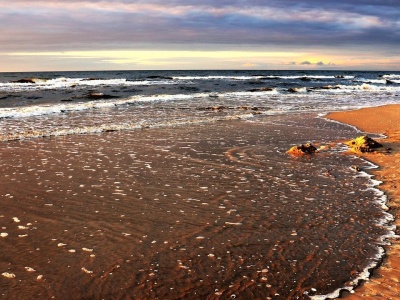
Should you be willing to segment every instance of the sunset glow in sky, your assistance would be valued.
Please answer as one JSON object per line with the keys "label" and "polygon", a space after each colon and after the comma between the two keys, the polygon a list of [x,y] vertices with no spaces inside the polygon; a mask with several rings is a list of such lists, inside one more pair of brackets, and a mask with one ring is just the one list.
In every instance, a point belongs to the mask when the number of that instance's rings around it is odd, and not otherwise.
{"label": "sunset glow in sky", "polygon": [[154,0],[140,1],[118,0],[88,0],[84,1],[66,0],[15,0],[0,2],[0,71],[92,70],[153,69],[303,69],[400,70],[400,6],[398,0],[323,0],[296,1],[292,0],[248,0],[244,1],[210,0],[199,1],[191,0],[174,0],[168,1]]}

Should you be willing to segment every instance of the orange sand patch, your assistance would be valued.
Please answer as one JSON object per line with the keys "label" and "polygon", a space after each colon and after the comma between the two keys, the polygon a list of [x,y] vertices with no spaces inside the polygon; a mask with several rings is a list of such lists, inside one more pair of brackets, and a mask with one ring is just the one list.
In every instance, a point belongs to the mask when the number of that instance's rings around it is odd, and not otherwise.
{"label": "orange sand patch", "polygon": [[[364,132],[385,134],[388,138],[379,140],[388,151],[372,153],[359,154],[366,159],[380,166],[374,173],[377,180],[384,181],[380,187],[388,195],[390,211],[396,218],[395,223],[397,227],[397,234],[399,234],[400,228],[400,105],[386,105],[381,107],[371,108],[366,108],[358,110],[345,112],[337,112],[329,114],[326,118],[349,124],[355,126]],[[392,239],[392,244],[387,250],[387,255],[381,267],[375,271],[370,281],[357,288],[354,294],[345,297],[352,299],[400,299],[400,239]]]}

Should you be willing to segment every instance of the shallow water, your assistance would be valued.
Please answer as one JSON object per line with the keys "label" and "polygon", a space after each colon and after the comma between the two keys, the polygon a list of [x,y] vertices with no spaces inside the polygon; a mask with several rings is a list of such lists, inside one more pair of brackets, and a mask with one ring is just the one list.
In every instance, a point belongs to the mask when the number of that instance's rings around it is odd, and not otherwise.
{"label": "shallow water", "polygon": [[250,118],[254,115],[283,115],[295,113],[324,113],[328,111],[350,109],[400,102],[400,72],[314,71],[192,71],[126,71],[78,72],[0,73],[0,137],[1,141],[47,136],[57,136],[87,133],[91,134],[103,132],[198,123],[207,123],[223,120]]}
{"label": "shallow water", "polygon": [[0,278],[0,294],[5,299],[176,299],[308,299],[308,295],[326,295],[349,284],[379,258],[383,236],[390,232],[380,224],[387,216],[377,202],[378,196],[369,179],[352,170],[350,165],[369,166],[365,162],[341,153],[339,148],[323,151],[311,158],[291,158],[285,152],[290,146],[310,141],[323,145],[342,138],[355,137],[355,129],[304,114],[260,117],[244,120],[104,133],[96,135],[80,135],[2,142],[0,172],[4,175],[0,185],[2,204],[0,219],[1,236],[0,271],[14,274],[15,278]]}

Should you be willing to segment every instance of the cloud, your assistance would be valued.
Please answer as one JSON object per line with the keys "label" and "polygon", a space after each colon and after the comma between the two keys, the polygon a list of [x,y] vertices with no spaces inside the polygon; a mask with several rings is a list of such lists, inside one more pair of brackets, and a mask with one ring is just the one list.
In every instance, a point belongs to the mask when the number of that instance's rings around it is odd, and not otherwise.
{"label": "cloud", "polygon": [[[151,51],[124,51],[120,50],[102,51],[96,50],[94,51],[38,52],[21,52],[9,53],[6,59],[11,63],[12,68],[16,67],[15,63],[30,60],[35,64],[34,68],[41,67],[43,71],[43,61],[48,65],[53,63],[53,69],[57,69],[62,64],[69,64],[65,67],[76,69],[76,66],[86,69],[161,69],[237,69],[250,68],[255,69],[278,68],[282,65],[275,62],[280,61],[289,57],[293,57],[297,53],[289,52],[238,51],[188,51],[184,50],[170,51],[165,50]],[[45,70],[52,70],[51,65]],[[3,60],[0,53],[0,61]]]}
{"label": "cloud", "polygon": [[[400,43],[400,13],[397,0],[359,0],[327,1],[311,0],[306,1],[284,0],[261,1],[257,0],[206,0],[202,1],[188,0],[173,0],[169,1],[153,0],[144,1],[126,0],[40,0],[34,1],[22,0],[0,1],[0,16],[2,27],[0,36],[1,52],[67,51],[116,50],[124,49],[145,50],[200,50],[204,51],[237,50],[280,52],[328,52],[352,55],[359,52],[391,56],[398,55],[397,48]],[[331,65],[315,63],[319,67]],[[297,65],[308,66],[297,61]]]}
{"label": "cloud", "polygon": [[312,62],[308,60],[298,63],[293,61],[288,63],[288,65],[293,65],[310,66],[325,67],[336,66],[336,64],[331,62],[327,63],[323,62],[324,61],[319,61],[315,63]]}
{"label": "cloud", "polygon": [[381,44],[398,44],[400,40],[399,11],[393,1],[380,1],[379,5],[371,1],[362,1],[365,5],[359,4],[355,5],[352,1],[342,1],[338,4],[333,1],[308,1],[302,4],[292,0],[280,1],[269,1],[265,4],[258,1],[190,1],[176,0],[171,2],[159,1],[100,1],[96,0],[76,1],[46,1],[42,0],[36,1],[16,0],[11,3],[7,2],[0,3],[0,16],[3,21],[3,33],[0,42],[8,48],[28,47],[41,49],[47,47],[64,47],[70,49],[93,45],[113,48],[123,45],[131,47],[138,44],[222,44],[275,45],[279,46],[290,45],[308,46],[333,45],[346,45],[355,43],[372,44],[378,39]]}
{"label": "cloud", "polygon": [[259,64],[251,63],[246,63],[242,64],[242,67],[248,68],[257,67],[258,65]]}

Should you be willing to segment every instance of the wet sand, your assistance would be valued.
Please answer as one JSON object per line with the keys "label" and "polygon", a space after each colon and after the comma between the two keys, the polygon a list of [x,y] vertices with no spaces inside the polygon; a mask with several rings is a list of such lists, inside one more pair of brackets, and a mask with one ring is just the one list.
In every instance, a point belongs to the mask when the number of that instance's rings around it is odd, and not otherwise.
{"label": "wet sand", "polygon": [[1,142],[0,169],[3,179],[0,183],[2,206],[0,217],[0,274],[0,299],[307,299],[313,295],[326,295],[350,285],[362,275],[363,271],[379,259],[381,239],[388,232],[377,223],[385,217],[368,178],[355,173],[350,166],[364,164],[362,160],[333,149],[323,151],[314,158],[293,158],[285,153],[290,146],[302,143],[312,137],[325,146],[336,138],[346,139],[354,136],[355,130],[347,126],[311,116],[292,115],[261,118],[250,121],[231,121],[179,127],[112,132],[96,135],[80,135],[6,142]]}
{"label": "wet sand", "polygon": [[[380,168],[373,172],[377,180],[383,181],[381,187],[389,197],[390,212],[396,217],[395,224],[397,228],[396,234],[399,234],[400,220],[400,117],[400,105],[388,105],[374,108],[367,108],[354,111],[332,113],[326,117],[335,120],[355,126],[364,132],[384,134],[387,138],[378,140],[383,144],[385,148],[390,148],[389,153],[382,152],[365,154],[361,155],[368,160],[380,166]],[[351,299],[400,299],[400,244],[398,239],[392,239],[392,244],[387,250],[387,254],[381,266],[374,273],[370,280],[357,289],[355,294],[348,296]]]}

